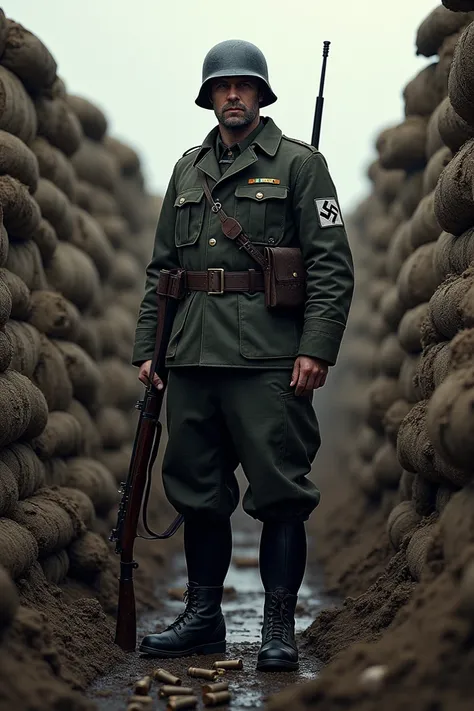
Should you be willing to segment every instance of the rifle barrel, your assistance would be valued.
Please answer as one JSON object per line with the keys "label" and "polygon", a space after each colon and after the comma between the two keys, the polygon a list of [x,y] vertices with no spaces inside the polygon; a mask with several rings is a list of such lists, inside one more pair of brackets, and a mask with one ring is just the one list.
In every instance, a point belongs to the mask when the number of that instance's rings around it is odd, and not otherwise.
{"label": "rifle barrel", "polygon": [[315,113],[313,127],[311,143],[315,148],[319,148],[320,135],[321,131],[322,117],[324,102],[324,87],[326,72],[327,59],[329,54],[330,41],[325,41],[323,45],[323,60],[320,81],[319,94],[316,101]]}

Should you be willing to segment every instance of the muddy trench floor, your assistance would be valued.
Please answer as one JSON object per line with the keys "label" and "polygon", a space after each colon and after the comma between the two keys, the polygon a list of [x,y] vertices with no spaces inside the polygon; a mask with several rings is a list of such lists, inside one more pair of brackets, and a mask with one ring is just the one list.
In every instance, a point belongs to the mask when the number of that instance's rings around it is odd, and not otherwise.
{"label": "muddy trench floor", "polygon": [[[207,681],[188,677],[187,672],[189,667],[211,668],[213,662],[219,659],[243,659],[243,671],[227,671],[221,679],[229,682],[229,689],[232,695],[229,705],[232,709],[245,709],[262,707],[269,696],[292,684],[302,683],[317,677],[322,665],[315,654],[303,645],[300,636],[321,610],[338,601],[323,594],[322,572],[314,565],[309,565],[299,597],[296,618],[296,627],[300,657],[300,671],[288,673],[258,673],[255,668],[263,616],[263,591],[257,567],[239,567],[232,563],[224,586],[236,590],[224,596],[223,609],[227,626],[227,651],[225,655],[196,656],[178,659],[156,659],[137,653],[131,653],[124,662],[96,681],[87,691],[87,695],[101,711],[118,711],[126,708],[128,699],[133,693],[134,682],[158,668],[164,668],[182,679],[182,684],[193,688],[199,700],[198,708],[203,708],[201,688]],[[183,555],[178,555],[173,561],[169,578],[159,582],[156,593],[161,603],[159,613],[147,612],[138,621],[138,641],[146,634],[159,631],[172,621],[183,608],[183,602],[169,598],[169,588],[185,588],[186,578]],[[236,512],[233,521],[234,542],[233,557],[257,557],[260,525],[244,514]],[[166,699],[158,699],[159,682],[153,682],[150,693],[154,703],[146,709],[166,709]],[[225,704],[217,708],[226,709]]]}

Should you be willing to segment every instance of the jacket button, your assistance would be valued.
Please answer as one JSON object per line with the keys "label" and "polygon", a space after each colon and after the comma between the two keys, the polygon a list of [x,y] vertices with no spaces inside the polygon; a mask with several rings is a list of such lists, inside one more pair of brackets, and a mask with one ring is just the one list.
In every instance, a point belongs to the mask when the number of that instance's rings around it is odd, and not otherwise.
{"label": "jacket button", "polygon": [[256,198],[258,199],[262,199],[264,196],[264,194],[260,191],[256,193]]}
{"label": "jacket button", "polygon": [[209,245],[211,246],[215,246],[217,242],[215,238],[211,238],[210,240],[209,238]]}
{"label": "jacket button", "polygon": [[179,204],[183,204],[185,202],[185,198],[183,197],[181,197],[179,201]]}
{"label": "jacket button", "polygon": [[272,244],[276,241],[275,240],[273,237],[269,237],[268,240],[269,243]]}

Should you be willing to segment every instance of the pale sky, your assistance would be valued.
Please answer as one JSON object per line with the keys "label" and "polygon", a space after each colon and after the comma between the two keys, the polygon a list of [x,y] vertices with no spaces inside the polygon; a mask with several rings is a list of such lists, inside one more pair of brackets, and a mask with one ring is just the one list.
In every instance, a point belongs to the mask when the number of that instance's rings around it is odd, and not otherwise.
{"label": "pale sky", "polygon": [[215,123],[214,114],[193,104],[200,86],[202,61],[209,48],[225,39],[246,39],[258,45],[267,57],[272,87],[280,100],[263,111],[263,115],[271,115],[286,135],[310,142],[319,79],[323,39],[332,41],[326,80],[323,125],[320,147],[328,162],[343,207],[346,211],[367,192],[366,167],[374,156],[373,139],[384,126],[403,120],[402,88],[430,60],[415,56],[415,36],[418,25],[438,3],[434,0],[335,0],[326,3],[321,0],[264,0],[228,3],[211,0],[32,0],[5,0],[2,5],[6,14],[39,36],[53,53],[70,92],[80,94],[103,108],[109,120],[111,133],[131,144],[140,153],[150,191],[164,192],[174,164],[187,148],[199,144]]}

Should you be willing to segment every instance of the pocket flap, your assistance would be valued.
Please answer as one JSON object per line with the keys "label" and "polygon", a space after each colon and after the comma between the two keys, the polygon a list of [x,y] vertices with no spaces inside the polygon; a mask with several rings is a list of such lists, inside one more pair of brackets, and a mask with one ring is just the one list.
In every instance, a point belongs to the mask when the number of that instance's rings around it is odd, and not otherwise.
{"label": "pocket flap", "polygon": [[190,203],[199,203],[202,199],[204,192],[202,188],[197,187],[184,190],[179,193],[174,203],[174,207],[182,207]]}
{"label": "pocket flap", "polygon": [[254,200],[257,202],[262,202],[268,199],[286,199],[288,192],[288,188],[284,186],[265,184],[256,184],[252,185],[241,185],[236,187],[235,193],[235,197],[240,198],[249,198]]}
{"label": "pocket flap", "polygon": [[288,282],[297,283],[305,281],[305,268],[301,250],[297,248],[281,248],[279,247],[271,248],[266,247],[265,250],[265,256],[272,266],[276,281],[281,282]]}

